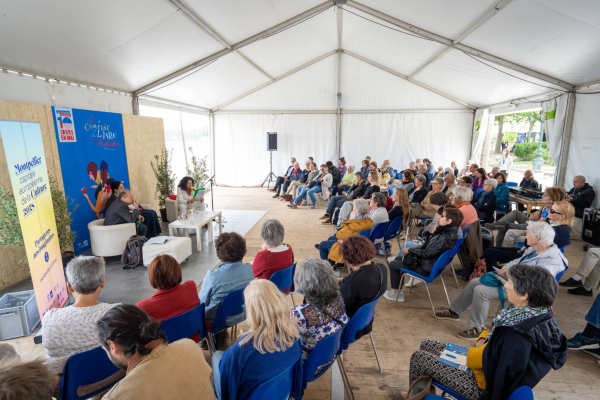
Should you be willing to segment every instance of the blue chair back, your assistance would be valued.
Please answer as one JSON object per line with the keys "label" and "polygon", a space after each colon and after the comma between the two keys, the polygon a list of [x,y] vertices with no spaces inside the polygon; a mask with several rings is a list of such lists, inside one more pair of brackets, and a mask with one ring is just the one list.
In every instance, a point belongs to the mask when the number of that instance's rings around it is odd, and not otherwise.
{"label": "blue chair back", "polygon": [[567,246],[562,246],[564,247],[559,247],[559,251],[560,250],[563,255],[565,251],[565,247]]}
{"label": "blue chair back", "polygon": [[451,257],[450,261],[452,261],[452,259],[461,249],[463,245],[465,238],[464,236],[457,240],[457,242],[455,246],[451,251]]}
{"label": "blue chair back", "polygon": [[478,188],[474,193],[474,197],[476,197],[479,193],[483,191],[483,188]]}
{"label": "blue chair back", "polygon": [[359,235],[366,237],[368,240],[370,236],[371,230],[366,230],[361,232],[360,231]]}
{"label": "blue chair back", "polygon": [[439,383],[434,380],[433,382],[432,380],[432,384],[443,392],[442,394],[443,398],[445,394],[447,394],[453,397],[457,400],[468,400],[463,396]]}
{"label": "blue chair back", "polygon": [[389,191],[390,195],[392,195],[398,187],[398,185],[394,185],[394,187],[393,185]]}
{"label": "blue chair back", "polygon": [[468,224],[465,228],[463,232],[463,236],[466,236],[466,233],[469,228],[470,228],[471,224]]}
{"label": "blue chair back", "polygon": [[167,319],[163,321],[161,329],[166,335],[169,343],[185,338],[189,338],[193,336],[199,331],[202,338],[206,338],[207,334],[205,308],[205,304],[201,302],[201,304],[181,314]]}
{"label": "blue chair back", "polygon": [[441,274],[443,270],[450,262],[452,258],[452,253],[455,249],[453,248],[442,253],[435,262],[432,268],[432,270],[429,276],[425,277],[411,270],[401,269],[402,271],[410,276],[413,276],[423,280],[427,283],[431,283]]}
{"label": "blue chair back", "polygon": [[277,271],[270,277],[269,281],[273,282],[281,292],[285,291],[289,286],[290,290],[288,294],[295,291],[294,282],[294,277],[295,273],[296,263],[293,264],[293,265],[285,269]]}
{"label": "blue chair back", "polygon": [[387,241],[391,239],[396,238],[401,232],[403,219],[402,217],[398,217],[391,221],[390,221],[385,232],[384,239],[384,241]]}
{"label": "blue chair back", "polygon": [[315,376],[316,370],[321,366],[326,364],[336,357],[340,350],[342,336],[345,329],[344,327],[337,332],[324,338],[316,344],[305,361],[303,367],[303,379],[304,385],[317,379],[329,369],[333,363],[321,370],[317,376]]}
{"label": "blue chair back", "polygon": [[434,175],[433,173],[429,173],[428,176],[429,174],[430,179],[433,179]]}
{"label": "blue chair back", "polygon": [[260,400],[265,399],[282,400],[286,400],[290,397],[292,390],[295,376],[294,375],[295,369],[298,365],[298,361],[296,361],[285,370],[275,377],[259,385],[253,390],[247,400]]}
{"label": "blue chair back", "polygon": [[557,282],[560,282],[560,280],[564,274],[564,273],[568,271],[569,267],[567,265],[566,269],[558,273],[555,278],[556,278]]}
{"label": "blue chair back", "polygon": [[510,187],[518,187],[518,183],[514,182],[507,182],[507,186]]}
{"label": "blue chair back", "polygon": [[96,348],[70,356],[66,362],[61,380],[60,397],[61,400],[71,400],[88,399],[113,387],[118,380],[108,385],[101,387],[90,393],[80,396],[77,393],[78,387],[96,384],[108,378],[121,370],[113,364],[102,347]]}
{"label": "blue chair back", "polygon": [[522,386],[518,388],[506,399],[509,400],[534,400],[534,396],[531,388],[527,386]]}
{"label": "blue chair back", "polygon": [[395,178],[399,180],[403,179],[402,178],[402,173],[398,172],[397,171],[396,176]]}
{"label": "blue chair back", "polygon": [[357,332],[365,328],[373,320],[375,308],[380,297],[379,297],[373,301],[362,306],[353,316],[345,327],[341,343],[340,352],[347,349],[351,343],[355,342],[355,337]]}
{"label": "blue chair back", "polygon": [[383,239],[389,222],[381,222],[372,230],[369,238],[374,244],[376,240]]}
{"label": "blue chair back", "polygon": [[245,288],[243,288],[228,293],[223,299],[216,313],[215,322],[211,327],[211,333],[215,335],[221,330],[229,327],[226,323],[227,317],[237,315],[245,311],[243,306],[245,302],[243,292]]}
{"label": "blue chair back", "polygon": [[445,400],[445,398],[444,397],[433,394],[428,394],[422,399],[425,400]]}

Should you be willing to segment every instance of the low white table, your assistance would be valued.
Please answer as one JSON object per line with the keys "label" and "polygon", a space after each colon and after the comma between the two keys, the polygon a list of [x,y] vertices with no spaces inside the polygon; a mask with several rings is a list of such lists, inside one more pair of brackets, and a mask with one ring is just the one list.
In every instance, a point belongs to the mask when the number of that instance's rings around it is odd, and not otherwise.
{"label": "low white table", "polygon": [[189,220],[178,220],[169,224],[169,236],[175,236],[174,231],[175,228],[183,229],[184,236],[189,237],[189,229],[196,229],[196,234],[197,248],[200,253],[202,251],[201,238],[201,227],[206,224],[208,225],[209,242],[213,242],[214,237],[213,230],[213,226],[212,222],[217,218],[219,235],[222,233],[222,216],[221,211],[195,211],[195,221],[193,222]]}

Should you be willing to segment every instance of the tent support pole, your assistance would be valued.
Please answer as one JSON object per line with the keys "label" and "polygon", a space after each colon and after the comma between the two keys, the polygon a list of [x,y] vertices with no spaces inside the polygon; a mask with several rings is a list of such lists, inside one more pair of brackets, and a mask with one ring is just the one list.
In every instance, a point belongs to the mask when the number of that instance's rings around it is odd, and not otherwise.
{"label": "tent support pole", "polygon": [[134,95],[133,97],[132,104],[133,111],[133,115],[139,115],[139,96]]}
{"label": "tent support pole", "polygon": [[[211,145],[211,170],[212,168],[211,175],[215,177],[215,130],[214,117],[214,113],[211,111],[209,114],[209,129]],[[216,177],[215,179],[215,185],[216,183]]]}
{"label": "tent support pole", "polygon": [[564,187],[568,162],[569,153],[571,141],[575,107],[576,105],[576,93],[568,93],[568,99],[566,113],[565,131],[563,134],[563,145],[561,150],[560,161],[560,168],[557,185],[561,187]]}
{"label": "tent support pole", "polygon": [[341,109],[342,101],[341,80],[342,48],[343,17],[343,11],[340,4],[336,9],[337,15],[337,37],[338,41],[337,60],[337,68],[336,72],[337,86],[336,102],[337,106],[336,129],[336,140],[337,154],[338,160],[341,156]]}

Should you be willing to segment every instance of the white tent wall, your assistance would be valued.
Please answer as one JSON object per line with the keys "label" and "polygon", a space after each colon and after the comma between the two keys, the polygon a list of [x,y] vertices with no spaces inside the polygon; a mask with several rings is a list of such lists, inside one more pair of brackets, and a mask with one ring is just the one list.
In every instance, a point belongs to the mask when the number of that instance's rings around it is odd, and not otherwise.
{"label": "white tent wall", "polygon": [[596,197],[593,207],[600,207],[600,170],[599,166],[600,154],[600,94],[578,94],[576,97],[576,102],[572,133],[568,156],[564,187],[568,189],[572,188],[572,178],[577,175],[585,175],[586,181],[596,189]]}
{"label": "white tent wall", "polygon": [[278,150],[273,153],[273,171],[276,176],[282,175],[290,165],[290,158],[295,156],[304,170],[304,161],[310,156],[314,157],[315,162],[319,165],[329,160],[336,161],[336,114],[220,114],[216,113],[214,118],[215,170],[217,184],[236,186],[257,186],[261,184],[270,171],[270,155],[267,149],[267,132],[278,132]]}
{"label": "white tent wall", "polygon": [[[43,79],[35,79],[30,76],[20,76],[13,72],[5,73],[0,72],[0,99],[9,101],[76,108],[125,114],[133,114],[132,97],[125,95],[69,85],[65,83],[49,82]],[[52,100],[55,95],[55,101]]]}
{"label": "white tent wall", "polygon": [[348,163],[354,164],[359,168],[362,160],[368,155],[379,164],[386,159],[390,160],[392,167],[399,170],[408,168],[409,162],[419,158],[429,158],[436,168],[440,166],[449,167],[453,160],[460,166],[465,164],[468,158],[471,139],[473,120],[473,113],[469,110],[465,112],[431,113],[400,113],[378,114],[342,114],[341,143],[341,155],[345,157]]}

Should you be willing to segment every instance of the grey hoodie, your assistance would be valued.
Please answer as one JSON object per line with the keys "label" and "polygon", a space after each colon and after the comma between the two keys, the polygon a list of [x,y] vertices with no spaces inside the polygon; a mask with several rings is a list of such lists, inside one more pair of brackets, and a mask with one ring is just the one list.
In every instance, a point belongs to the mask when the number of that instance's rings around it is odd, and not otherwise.
{"label": "grey hoodie", "polygon": [[[546,269],[554,276],[568,268],[568,261],[564,256],[556,244],[553,244],[550,248],[546,250],[534,257],[524,261],[523,264],[542,267]],[[529,247],[520,258],[517,259],[505,264],[504,268],[509,268],[517,264],[521,263],[521,259],[534,252],[534,248]]]}

